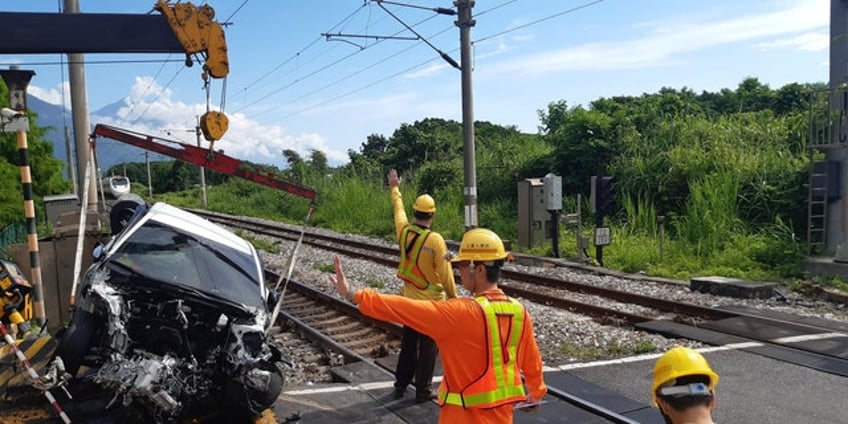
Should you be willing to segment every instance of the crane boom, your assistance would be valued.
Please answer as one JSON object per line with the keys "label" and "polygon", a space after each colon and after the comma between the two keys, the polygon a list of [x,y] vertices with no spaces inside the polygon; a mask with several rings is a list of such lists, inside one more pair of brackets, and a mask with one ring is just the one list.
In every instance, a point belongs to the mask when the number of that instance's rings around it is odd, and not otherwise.
{"label": "crane boom", "polygon": [[[259,172],[254,164],[231,157],[219,152],[215,152],[188,144],[168,140],[168,144],[163,143],[164,139],[132,132],[127,130],[102,124],[97,124],[92,135],[108,138],[167,156],[216,171],[226,175],[238,177],[315,201],[316,190],[295,183],[286,181],[269,172],[263,173]],[[173,148],[170,144],[178,146]]]}
{"label": "crane boom", "polygon": [[[185,53],[187,67],[192,65],[191,55],[201,55],[204,61],[202,77],[205,82],[210,78],[225,78],[229,72],[229,67],[226,42],[221,24],[213,20],[215,16],[214,9],[210,5],[195,6],[190,2],[169,4],[164,0],[157,0],[154,7],[161,15],[54,13],[0,12],[0,54],[73,53]],[[205,139],[211,142],[221,139],[228,128],[228,118],[222,112],[208,111],[201,116],[200,125]]]}

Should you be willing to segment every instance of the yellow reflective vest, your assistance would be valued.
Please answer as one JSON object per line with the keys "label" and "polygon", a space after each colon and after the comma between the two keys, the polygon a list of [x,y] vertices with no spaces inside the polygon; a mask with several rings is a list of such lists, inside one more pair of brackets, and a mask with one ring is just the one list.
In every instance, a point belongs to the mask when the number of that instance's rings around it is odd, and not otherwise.
{"label": "yellow reflective vest", "polygon": [[[467,386],[458,390],[446,386],[445,380],[439,389],[438,400],[440,405],[448,404],[468,408],[490,408],[525,400],[525,393],[517,363],[517,351],[524,323],[524,308],[517,300],[510,298],[506,301],[492,301],[482,296],[475,299],[484,312],[489,343],[487,368],[481,377]],[[509,318],[511,327],[505,334],[509,340],[502,340],[498,318]]]}
{"label": "yellow reflective vest", "polygon": [[[440,294],[443,290],[441,286],[429,283],[423,273],[417,265],[419,256],[422,248],[431,230],[414,225],[407,225],[402,231],[400,239],[400,262],[397,274],[398,277],[412,284],[417,288],[421,290],[429,290]],[[409,239],[411,233],[413,238],[410,243]]]}

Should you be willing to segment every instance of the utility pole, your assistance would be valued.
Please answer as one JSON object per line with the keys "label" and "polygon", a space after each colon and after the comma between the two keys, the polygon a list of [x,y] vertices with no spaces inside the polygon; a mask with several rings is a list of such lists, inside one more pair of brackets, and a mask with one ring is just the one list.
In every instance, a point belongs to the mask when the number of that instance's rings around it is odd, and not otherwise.
{"label": "utility pole", "polygon": [[[848,41],[848,4],[843,0],[830,0],[830,11],[829,86],[831,92],[828,100],[831,110],[831,116],[841,116],[842,118],[831,123],[832,128],[829,132],[830,139],[825,142],[838,146],[846,142],[845,133],[842,129],[846,111],[845,104],[846,91],[842,85],[848,81]],[[846,220],[844,211],[848,201],[844,193],[839,200],[827,203],[826,242],[826,252],[836,252],[836,257],[843,260],[848,256],[848,252],[844,243],[848,237],[846,230]],[[827,162],[838,162],[841,175],[828,176],[831,180],[826,184],[844,188],[848,185],[848,172],[844,169],[848,158],[844,148],[828,148],[825,152]]]}
{"label": "utility pole", "polygon": [[461,67],[463,144],[464,164],[464,188],[465,210],[465,224],[466,230],[477,227],[478,223],[477,202],[477,191],[475,149],[474,115],[473,110],[472,75],[471,41],[470,31],[476,22],[472,17],[472,10],[475,0],[456,0],[454,4],[458,10],[458,19],[455,23],[460,29]]}
{"label": "utility pole", "polygon": [[[68,53],[69,80],[73,121],[77,158],[77,166],[83,169],[90,157],[90,148],[89,141],[90,125],[88,113],[87,96],[84,65],[84,56],[80,53]],[[88,205],[81,205],[91,211],[96,211],[97,201],[96,184],[90,184],[88,198]],[[79,7],[78,0],[64,0],[64,14],[79,14]],[[83,183],[84,175],[78,170],[78,187],[84,187]],[[90,178],[95,178],[96,170],[92,164]]]}
{"label": "utility pole", "polygon": [[[207,209],[207,196],[205,176],[205,169],[203,166],[199,166],[200,179],[201,189],[201,205],[202,209]],[[197,143],[197,147],[200,148],[201,146],[201,133],[200,118],[198,117],[197,125],[195,129]]]}
{"label": "utility pole", "polygon": [[70,132],[69,128],[65,125],[64,131],[66,152],[67,152],[68,173],[68,177],[72,183],[73,187],[73,192],[79,199],[79,194],[78,183],[76,173],[75,163],[73,159],[73,151],[71,147]]}
{"label": "utility pole", "polygon": [[151,169],[149,159],[149,152],[146,151],[144,152],[145,156],[145,160],[147,173],[148,193],[149,197],[153,196],[152,186],[151,173]]}

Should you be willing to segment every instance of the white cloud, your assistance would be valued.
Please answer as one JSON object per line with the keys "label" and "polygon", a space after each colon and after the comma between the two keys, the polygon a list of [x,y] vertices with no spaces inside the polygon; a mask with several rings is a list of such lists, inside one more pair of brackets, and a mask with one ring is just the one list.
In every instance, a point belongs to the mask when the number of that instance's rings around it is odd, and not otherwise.
{"label": "white cloud", "polygon": [[[164,90],[146,77],[138,77],[131,89],[131,95],[124,99],[125,105],[119,109],[117,116],[103,116],[93,117],[92,121],[155,136],[194,144],[195,138],[190,132],[196,122],[197,117],[206,112],[206,104],[188,104],[173,100],[169,90]],[[223,138],[215,142],[215,149],[223,149],[228,156],[260,163],[273,164],[283,168],[286,164],[280,152],[285,149],[292,149],[307,158],[311,149],[320,150],[326,154],[329,161],[336,163],[347,161],[347,152],[331,149],[325,138],[315,133],[297,134],[289,134],[285,128],[277,125],[264,125],[248,118],[243,113],[227,114],[229,121],[229,129]]]}
{"label": "white cloud", "polygon": [[757,47],[763,50],[769,50],[788,47],[804,51],[822,51],[829,48],[830,38],[829,34],[822,32],[809,32],[794,37],[777,39],[778,40],[758,44]]}
{"label": "white cloud", "polygon": [[48,103],[56,105],[63,105],[63,92],[64,94],[64,101],[68,109],[70,106],[70,94],[69,83],[66,81],[61,84],[53,88],[42,88],[36,85],[29,85],[27,88],[27,93],[33,96]]}
{"label": "white cloud", "polygon": [[433,76],[440,73],[449,66],[443,62],[439,62],[428,66],[423,69],[405,74],[403,78],[410,79],[414,79]]}
{"label": "white cloud", "polygon": [[808,0],[789,4],[782,10],[753,15],[703,22],[682,22],[677,19],[651,23],[652,27],[644,25],[648,31],[643,37],[624,41],[608,41],[589,43],[574,47],[544,52],[510,60],[492,67],[493,72],[504,74],[540,74],[576,70],[614,70],[653,67],[675,63],[680,54],[728,44],[819,29],[828,25],[828,2],[824,0]]}

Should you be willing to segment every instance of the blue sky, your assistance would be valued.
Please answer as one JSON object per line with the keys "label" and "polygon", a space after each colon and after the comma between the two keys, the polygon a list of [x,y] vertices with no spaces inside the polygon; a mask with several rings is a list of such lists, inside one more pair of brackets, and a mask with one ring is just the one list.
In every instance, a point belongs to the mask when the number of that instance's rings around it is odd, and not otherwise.
{"label": "blue sky", "polygon": [[[539,111],[553,101],[566,100],[569,105],[585,104],[602,96],[637,95],[667,87],[714,91],[733,87],[750,75],[775,88],[791,82],[827,82],[829,5],[828,0],[728,0],[700,1],[658,0],[477,0],[474,10],[474,118],[536,133]],[[326,152],[332,163],[346,163],[348,149],[357,149],[370,133],[389,135],[401,124],[431,117],[461,120],[460,72],[448,66],[422,41],[348,39],[358,45],[321,38],[320,33],[337,32],[356,34],[414,36],[375,3],[361,0],[211,0],[218,21],[233,16],[226,30],[230,64],[225,111],[230,119],[230,132],[215,145],[233,156],[283,166],[282,149],[293,149],[307,156],[311,148]],[[92,123],[105,122],[153,134],[194,141],[188,130],[207,106],[198,67],[185,68],[179,55],[120,55],[88,54],[86,71],[89,107],[92,112],[116,101],[124,101],[120,118],[92,117]],[[429,11],[383,4],[428,41],[459,61],[459,33],[453,17],[437,15]],[[0,55],[0,66],[17,63],[36,72],[29,93],[56,104],[62,104],[62,66],[36,64],[60,61],[56,55]],[[79,0],[82,13],[148,13],[154,1]],[[60,1],[32,0],[2,3],[1,11],[57,12]],[[222,81],[212,82],[212,108],[220,108]],[[452,0],[418,1],[411,4],[452,8]],[[90,62],[152,60],[157,63],[94,64]]]}

